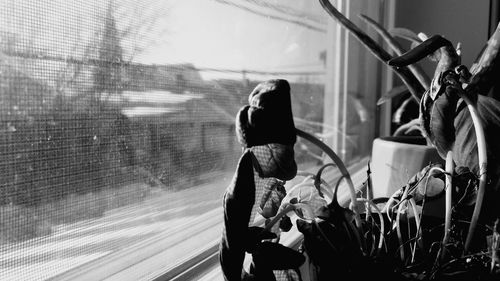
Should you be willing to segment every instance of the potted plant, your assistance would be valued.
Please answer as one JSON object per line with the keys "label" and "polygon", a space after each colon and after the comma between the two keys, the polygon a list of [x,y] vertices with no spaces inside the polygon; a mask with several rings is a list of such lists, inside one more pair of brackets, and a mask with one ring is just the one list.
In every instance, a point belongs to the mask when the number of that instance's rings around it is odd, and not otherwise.
{"label": "potted plant", "polygon": [[[440,36],[433,36],[408,52],[396,58],[392,57],[376,43],[334,8],[328,0],[319,0],[326,12],[345,27],[381,60],[394,70],[403,81],[414,98],[419,100],[419,126],[428,143],[435,147],[441,158],[446,159],[444,168],[431,166],[414,182],[410,182],[386,203],[384,210],[379,210],[367,191],[368,197],[351,200],[354,213],[338,205],[333,198],[332,202],[318,211],[316,220],[298,224],[300,231],[304,233],[307,246],[320,267],[328,265],[321,263],[321,258],[328,254],[343,252],[344,247],[348,248],[354,267],[343,272],[352,276],[357,274],[366,277],[382,272],[392,272],[397,280],[454,280],[499,280],[500,211],[497,201],[500,183],[500,150],[496,145],[496,131],[500,130],[500,102],[483,95],[488,92],[499,73],[500,24],[477,61],[470,71],[460,63],[460,54],[449,41]],[[424,215],[428,181],[437,172],[445,183],[445,215],[443,224],[439,221],[432,227],[421,222],[422,218],[429,220]],[[406,67],[429,55],[436,56],[438,62],[432,81],[426,90],[417,78],[419,73]],[[392,36],[374,22],[370,22],[388,43],[393,41]],[[360,201],[366,206],[360,229],[359,225],[359,215],[355,210]],[[347,237],[357,237],[358,243],[337,244]],[[366,267],[368,274],[357,272],[359,266]],[[438,228],[442,230],[437,234],[431,232]],[[367,187],[372,187],[368,178]],[[389,223],[389,228],[383,226]]]}
{"label": "potted plant", "polygon": [[[497,145],[496,132],[500,130],[500,102],[481,95],[489,89],[500,72],[500,24],[471,72],[460,64],[460,55],[449,41],[440,36],[433,36],[408,52],[396,58],[391,57],[334,8],[328,0],[319,0],[328,13],[347,27],[403,79],[411,94],[420,100],[420,130],[426,138],[426,143],[435,147],[441,158],[446,159],[445,167],[431,166],[418,173],[390,198],[373,198],[374,183],[369,172],[366,181],[367,192],[360,194],[355,191],[350,175],[339,157],[328,147],[307,133],[295,129],[297,136],[307,139],[322,148],[333,162],[323,166],[314,174],[302,174],[306,179],[288,190],[276,211],[268,219],[264,228],[249,228],[248,218],[253,205],[256,176],[248,149],[240,160],[236,175],[225,196],[225,229],[222,250],[234,250],[236,245],[238,257],[245,251],[252,253],[254,272],[268,278],[258,280],[276,280],[273,270],[295,269],[306,261],[309,269],[305,272],[311,280],[354,279],[381,277],[387,280],[498,280],[500,276],[500,208],[497,199],[500,194],[500,149]],[[266,232],[283,219],[294,216],[296,228],[304,235],[302,247],[308,258],[304,260],[300,253],[270,242]],[[419,95],[423,87],[407,66],[433,53],[439,60],[429,89]],[[432,183],[432,178],[442,180],[445,196],[444,219],[434,219],[428,215],[427,199],[429,190],[438,191]],[[341,176],[334,185],[322,180],[322,171],[329,166],[338,167]],[[341,206],[337,200],[337,189],[349,187],[350,199],[349,206]],[[224,261],[235,276],[234,280],[240,280],[240,268],[231,267],[230,255],[222,255]],[[293,157],[278,157],[290,161]]]}
{"label": "potted plant", "polygon": [[[380,137],[374,140],[372,146],[372,155],[371,159],[372,179],[375,187],[373,196],[389,196],[406,183],[409,178],[430,163],[445,163],[434,147],[428,143],[419,126],[418,118],[403,124],[390,136]],[[412,105],[419,104],[424,92],[430,88],[430,79],[418,65],[414,64],[407,67],[397,67],[391,66],[387,63],[392,57],[387,51],[352,22],[330,5],[332,9],[325,9],[333,18],[345,28],[381,61],[393,70],[405,85],[396,87],[380,98],[377,104],[380,105],[393,98],[410,93],[410,97],[404,101],[394,114],[393,119],[401,119],[402,113]],[[384,40],[394,53],[399,56],[406,52],[394,37],[396,36],[411,40],[413,44],[421,43],[422,39],[409,30],[400,28],[394,30],[392,34],[372,19],[364,15],[360,15],[360,18],[376,31]],[[321,1],[324,7],[328,6],[329,2]]]}

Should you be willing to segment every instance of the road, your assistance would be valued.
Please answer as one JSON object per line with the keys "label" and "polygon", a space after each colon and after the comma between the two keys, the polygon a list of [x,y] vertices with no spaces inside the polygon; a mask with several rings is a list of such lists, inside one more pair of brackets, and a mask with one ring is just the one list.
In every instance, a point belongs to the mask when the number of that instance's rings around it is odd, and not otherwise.
{"label": "road", "polygon": [[[103,217],[89,221],[84,221],[60,227],[48,237],[39,238],[11,245],[0,247],[0,280],[44,280],[61,277],[75,269],[91,263],[98,263],[110,256],[116,256],[137,244],[156,239],[177,239],[182,238],[183,232],[203,222],[208,223],[208,218],[215,227],[222,221],[221,205],[222,201],[222,194],[231,179],[230,175],[226,175],[211,184],[206,184],[175,192],[162,192],[139,204],[109,211]],[[183,248],[184,254],[189,254],[189,249]],[[170,244],[180,243],[172,240]]]}

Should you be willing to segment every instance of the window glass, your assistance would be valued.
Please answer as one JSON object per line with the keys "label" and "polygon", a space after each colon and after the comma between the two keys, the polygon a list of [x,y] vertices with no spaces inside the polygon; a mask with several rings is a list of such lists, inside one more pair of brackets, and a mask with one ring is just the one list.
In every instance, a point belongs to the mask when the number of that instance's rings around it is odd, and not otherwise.
{"label": "window glass", "polygon": [[[105,265],[121,261],[101,272],[108,274],[162,252],[162,270],[173,268],[214,245],[220,238],[222,195],[233,175],[241,150],[235,135],[234,121],[237,111],[248,102],[248,95],[259,82],[276,78],[287,79],[291,86],[292,109],[296,126],[330,143],[335,138],[346,164],[353,163],[368,155],[373,134],[375,94],[359,89],[329,92],[328,60],[334,46],[327,37],[332,27],[319,3],[309,1],[215,0],[117,0],[55,1],[1,0],[0,8],[0,280],[41,280],[57,277],[64,279],[80,270],[97,272]],[[295,156],[301,171],[320,166],[327,161],[319,149],[299,139],[295,147]],[[335,95],[343,105],[335,107],[340,117],[328,122],[331,102],[325,102],[325,95]],[[137,279],[147,277],[150,272],[137,272]]]}

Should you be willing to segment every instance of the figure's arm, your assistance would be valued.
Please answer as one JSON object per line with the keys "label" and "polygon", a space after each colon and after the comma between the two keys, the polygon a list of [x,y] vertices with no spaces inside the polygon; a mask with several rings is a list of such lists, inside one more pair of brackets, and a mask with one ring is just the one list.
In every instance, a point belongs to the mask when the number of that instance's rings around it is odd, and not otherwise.
{"label": "figure's arm", "polygon": [[225,192],[223,201],[224,217],[224,227],[219,252],[219,256],[222,272],[226,281],[241,280],[243,264],[247,239],[248,225],[252,208],[254,203],[255,191],[252,162],[250,152],[246,151],[241,157],[234,177],[230,185]]}

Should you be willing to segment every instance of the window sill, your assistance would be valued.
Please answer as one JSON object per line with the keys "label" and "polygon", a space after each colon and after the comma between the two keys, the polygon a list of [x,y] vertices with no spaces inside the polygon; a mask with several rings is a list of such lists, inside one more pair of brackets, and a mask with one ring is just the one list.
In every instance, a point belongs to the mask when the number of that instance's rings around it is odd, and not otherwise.
{"label": "window sill", "polygon": [[[152,280],[167,272],[175,273],[180,264],[183,268],[203,256],[203,253],[212,252],[217,249],[214,245],[214,241],[218,241],[220,233],[221,217],[220,215],[222,208],[217,208],[198,217],[193,220],[190,220],[180,228],[170,230],[145,241],[133,245],[126,249],[94,261],[56,277],[54,280]],[[199,249],[199,251],[186,255],[186,248],[193,249]]]}
{"label": "window sill", "polygon": [[[168,235],[163,233],[116,253],[101,258],[58,276],[54,280],[140,280],[153,280],[157,281],[170,280],[221,280],[221,273],[218,263],[218,246],[222,224],[222,208],[217,208],[183,224],[181,228],[170,230]],[[369,159],[365,158],[350,167],[352,179],[356,187],[361,186],[366,177],[365,165]],[[298,248],[303,235],[294,228],[290,231],[281,235],[281,243],[292,248]],[[350,199],[347,189],[341,189],[338,193],[339,204],[346,205]],[[336,171],[324,174],[325,180],[332,182],[341,176]],[[186,249],[190,249],[190,254],[186,254]],[[198,249],[195,253],[191,249]]]}
{"label": "window sill", "polygon": [[[170,271],[154,280],[156,281],[179,280],[218,281],[222,279],[221,272],[218,261],[217,246],[211,255],[207,255],[202,261],[190,267],[188,266],[184,267],[184,270],[177,275],[172,275]],[[365,168],[369,158],[365,157],[356,163],[350,166],[348,170],[352,171],[351,176],[355,187],[361,187],[366,179],[366,172]],[[302,234],[298,231],[295,226],[289,232],[281,234],[280,243],[290,248],[297,249],[302,241]],[[341,205],[346,206],[350,200],[348,189],[338,190],[338,200]],[[331,182],[340,177],[340,173],[336,171],[332,173],[325,173],[325,180]]]}

